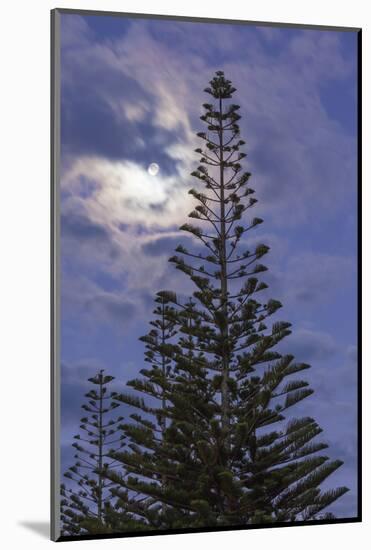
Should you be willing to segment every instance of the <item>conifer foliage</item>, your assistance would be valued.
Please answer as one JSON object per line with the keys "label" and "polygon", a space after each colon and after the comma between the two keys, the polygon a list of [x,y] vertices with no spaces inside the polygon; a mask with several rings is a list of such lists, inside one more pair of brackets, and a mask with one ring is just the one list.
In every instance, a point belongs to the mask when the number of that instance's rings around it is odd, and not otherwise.
{"label": "conifer foliage", "polygon": [[[172,306],[165,315],[178,334],[176,342],[155,348],[174,363],[172,376],[164,375],[155,367],[130,385],[143,394],[165,400],[167,404],[162,413],[168,420],[161,433],[148,419],[144,427],[126,425],[126,434],[135,450],[135,457],[113,452],[114,457],[126,466],[131,463],[132,485],[150,497],[152,502],[166,505],[165,526],[207,526],[280,522],[316,518],[329,505],[348,490],[344,487],[321,493],[320,484],[343,463],[339,460],[331,460],[320,452],[328,446],[316,440],[321,430],[313,418],[294,418],[289,409],[313,393],[306,381],[295,376],[309,368],[307,364],[295,362],[293,355],[281,355],[278,344],[290,334],[290,323],[274,320],[274,315],[282,304],[276,300],[260,301],[259,294],[266,292],[267,284],[258,278],[267,268],[260,262],[270,249],[262,243],[251,246],[249,236],[264,221],[249,214],[257,201],[249,185],[250,173],[243,169],[242,162],[246,155],[242,150],[245,143],[240,137],[239,106],[231,101],[236,90],[219,70],[205,90],[210,99],[201,118],[207,128],[197,134],[203,145],[195,151],[200,157],[199,166],[192,174],[198,184],[188,192],[195,198],[195,208],[188,216],[199,224],[186,223],[180,229],[190,235],[191,249],[179,245],[170,261],[192,281],[195,290],[190,298],[183,302],[171,291],[159,293]],[[149,415],[158,413],[147,401],[131,397],[131,403]]]}
{"label": "conifer foliage", "polygon": [[[231,100],[236,90],[222,71],[217,71],[206,90],[209,101],[203,105],[201,120],[206,128],[197,134],[201,144],[196,150],[200,163],[192,174],[195,184],[190,190],[195,206],[189,216],[192,221],[179,228],[188,235],[189,246],[179,245],[169,261],[193,284],[192,296],[182,297],[169,290],[158,293],[150,332],[141,339],[146,345],[145,359],[148,366],[128,385],[131,391],[113,397],[115,404],[123,403],[135,410],[120,427],[127,446],[104,452],[99,435],[87,434],[96,450],[91,454],[76,443],[76,450],[95,458],[90,470],[95,473],[94,483],[80,475],[81,464],[71,468],[71,475],[83,488],[81,493],[70,492],[64,507],[64,528],[71,533],[85,513],[104,521],[103,488],[112,484],[111,498],[115,498],[115,510],[123,517],[122,531],[129,516],[135,529],[159,529],[246,525],[316,519],[324,516],[327,507],[347,491],[346,486],[323,492],[320,485],[343,464],[322,453],[328,445],[317,439],[322,430],[313,418],[294,416],[294,406],[314,393],[301,374],[311,367],[281,352],[280,343],[292,332],[290,323],[275,319],[282,303],[267,296],[268,286],[261,277],[267,269],[261,260],[269,251],[269,247],[257,241],[254,233],[264,220],[251,214],[257,201],[250,185],[250,173],[244,169],[244,142],[240,135],[240,107]],[[103,377],[93,380],[100,390],[90,394],[89,412],[93,413],[102,393]],[[108,455],[117,467],[104,466],[100,457]],[[85,418],[81,428],[90,432],[96,419],[90,424]],[[94,504],[93,511],[84,501],[88,496]]]}
{"label": "conifer foliage", "polygon": [[76,463],[63,475],[69,480],[67,484],[62,484],[61,491],[62,498],[61,505],[62,533],[66,535],[77,535],[91,532],[96,533],[110,531],[110,520],[113,516],[111,489],[114,484],[105,477],[105,471],[116,466],[108,454],[110,449],[121,449],[125,444],[125,437],[119,427],[123,417],[112,418],[112,411],[119,407],[119,403],[112,400],[116,392],[108,392],[108,386],[115,378],[106,374],[101,370],[93,377],[88,379],[93,387],[85,395],[88,401],[81,406],[86,414],[81,420],[80,429],[80,434],[75,435],[73,446],[76,452],[74,456]]}
{"label": "conifer foliage", "polygon": [[[174,294],[159,292],[155,299],[154,319],[150,322],[151,328],[148,334],[140,338],[146,345],[145,360],[149,366],[140,371],[141,376],[128,382],[128,387],[137,393],[145,395],[145,399],[128,392],[116,396],[115,400],[139,411],[130,414],[130,421],[121,425],[129,444],[126,449],[111,452],[112,458],[122,464],[122,471],[108,471],[107,475],[118,487],[112,492],[119,500],[123,511],[128,511],[150,529],[161,529],[173,527],[179,519],[173,506],[173,487],[177,480],[172,459],[174,454],[173,441],[167,443],[168,423],[170,416],[169,408],[172,404],[167,400],[172,398],[172,388],[174,381],[175,366],[172,358],[174,351],[174,340],[176,336],[176,316],[174,308],[169,303],[169,296],[175,298]],[[134,493],[143,497],[135,500],[127,498]],[[128,474],[123,476],[121,472]]]}

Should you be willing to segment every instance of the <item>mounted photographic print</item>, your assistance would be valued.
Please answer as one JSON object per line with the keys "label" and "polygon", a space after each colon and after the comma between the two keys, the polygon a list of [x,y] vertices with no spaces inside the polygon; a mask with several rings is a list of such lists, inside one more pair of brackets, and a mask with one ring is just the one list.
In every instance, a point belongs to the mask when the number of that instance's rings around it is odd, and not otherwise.
{"label": "mounted photographic print", "polygon": [[52,15],[52,540],[70,540],[360,521],[360,188],[360,29],[295,25],[56,9]]}

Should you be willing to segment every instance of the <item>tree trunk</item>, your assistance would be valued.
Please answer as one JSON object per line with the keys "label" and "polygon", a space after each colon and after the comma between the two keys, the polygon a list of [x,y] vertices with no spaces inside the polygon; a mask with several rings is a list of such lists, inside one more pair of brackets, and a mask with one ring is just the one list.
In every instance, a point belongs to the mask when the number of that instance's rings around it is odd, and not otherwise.
{"label": "tree trunk", "polygon": [[228,432],[229,428],[229,394],[228,387],[229,365],[228,336],[228,324],[227,320],[228,314],[228,310],[227,306],[228,296],[227,266],[226,257],[226,234],[225,207],[224,176],[223,153],[223,126],[222,115],[223,113],[222,98],[219,98],[219,110],[220,114],[219,127],[219,147],[220,169],[220,242],[221,286],[221,301],[222,323],[220,328],[222,341],[222,376],[221,393],[222,419],[222,428]]}

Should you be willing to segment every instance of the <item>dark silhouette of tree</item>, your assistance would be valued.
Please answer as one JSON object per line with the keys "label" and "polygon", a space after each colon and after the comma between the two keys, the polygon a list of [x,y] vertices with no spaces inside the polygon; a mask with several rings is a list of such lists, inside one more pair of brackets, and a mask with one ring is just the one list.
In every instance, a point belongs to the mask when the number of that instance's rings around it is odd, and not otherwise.
{"label": "dark silhouette of tree", "polygon": [[[328,447],[316,438],[322,431],[313,418],[294,418],[289,409],[313,393],[307,382],[294,376],[309,368],[307,364],[294,362],[294,356],[280,353],[280,342],[290,334],[290,323],[274,320],[273,316],[282,305],[278,300],[257,298],[267,290],[267,284],[258,277],[267,269],[260,261],[270,250],[265,244],[249,247],[249,235],[264,220],[247,215],[257,201],[249,185],[250,173],[243,170],[241,162],[246,155],[240,149],[246,144],[240,137],[239,106],[230,101],[236,90],[219,70],[205,90],[212,102],[204,104],[202,119],[207,129],[197,134],[204,144],[195,151],[200,155],[200,164],[192,174],[198,184],[190,192],[197,204],[188,217],[198,221],[199,225],[185,224],[180,228],[190,235],[190,245],[198,243],[197,249],[178,246],[170,261],[191,280],[195,288],[191,298],[183,302],[171,291],[158,293],[164,305],[161,323],[171,326],[171,337],[161,341],[159,334],[146,337],[151,369],[141,371],[142,376],[128,384],[138,392],[147,395],[146,399],[130,395],[121,395],[117,399],[140,409],[145,416],[131,416],[136,421],[122,426],[130,448],[110,455],[131,472],[128,478],[109,472],[110,479],[128,491],[134,490],[144,495],[145,504],[144,520],[154,527],[205,526],[268,523],[318,518],[326,508],[348,490],[344,487],[322,492],[321,483],[343,463],[339,460],[331,460],[320,452]],[[171,371],[160,367],[172,363]],[[172,341],[174,330],[179,335]]]}
{"label": "dark silhouette of tree", "polygon": [[[123,471],[128,475],[122,476],[120,471],[108,471],[107,476],[117,485],[112,494],[119,498],[123,511],[128,511],[136,517],[144,521],[148,528],[155,529],[168,528],[175,523],[175,511],[167,507],[167,498],[158,498],[158,492],[166,492],[166,487],[171,487],[170,477],[173,478],[172,464],[169,458],[169,451],[165,444],[165,435],[167,431],[167,419],[169,415],[167,398],[171,391],[174,375],[174,367],[172,359],[174,338],[176,334],[175,325],[175,312],[167,299],[159,292],[155,300],[154,319],[150,321],[151,329],[148,334],[140,338],[146,345],[145,360],[150,367],[140,370],[141,377],[128,382],[128,386],[137,392],[146,394],[147,398],[146,402],[131,393],[120,394],[114,399],[141,411],[130,415],[131,421],[121,425],[129,442],[127,449],[111,452],[112,458],[124,465]],[[134,493],[143,497],[136,500],[128,500],[128,496]]]}
{"label": "dark silhouette of tree", "polygon": [[107,386],[113,381],[114,377],[106,375],[102,369],[98,374],[88,380],[94,386],[85,396],[88,401],[81,406],[87,415],[81,418],[80,434],[76,435],[73,445],[76,451],[74,457],[77,462],[63,475],[69,480],[68,484],[62,484],[61,489],[62,498],[61,503],[62,535],[75,535],[87,533],[111,532],[114,527],[114,510],[110,491],[115,484],[105,477],[105,472],[116,465],[109,456],[110,449],[123,449],[125,437],[119,429],[119,425],[123,417],[112,418],[112,411],[119,407],[119,403],[114,401],[115,392],[108,392]]}
{"label": "dark silhouette of tree", "polygon": [[[153,327],[148,334],[139,339],[146,344],[145,361],[151,365],[151,371],[145,370],[141,373],[148,377],[155,385],[156,389],[148,394],[161,401],[161,407],[158,412],[158,422],[162,432],[166,431],[166,390],[164,386],[170,379],[172,372],[172,362],[171,358],[172,348],[171,342],[176,334],[175,325],[175,321],[173,317],[173,310],[169,308],[168,301],[159,293],[154,302],[158,305],[153,312],[155,319],[149,322]],[[130,384],[133,388],[142,390],[142,381],[130,382]],[[163,382],[158,383],[159,377]]]}

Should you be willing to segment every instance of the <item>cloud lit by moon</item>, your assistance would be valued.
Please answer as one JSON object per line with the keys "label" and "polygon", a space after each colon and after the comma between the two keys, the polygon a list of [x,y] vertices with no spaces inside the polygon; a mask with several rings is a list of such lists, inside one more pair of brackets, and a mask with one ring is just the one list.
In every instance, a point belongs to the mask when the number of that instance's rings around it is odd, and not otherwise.
{"label": "cloud lit by moon", "polygon": [[159,172],[160,168],[158,164],[156,163],[151,163],[148,167],[148,173],[152,176],[156,176]]}

